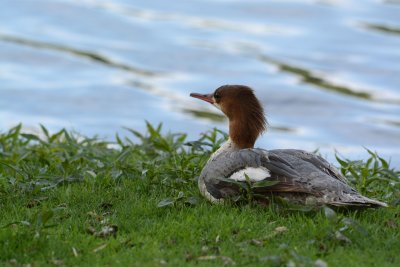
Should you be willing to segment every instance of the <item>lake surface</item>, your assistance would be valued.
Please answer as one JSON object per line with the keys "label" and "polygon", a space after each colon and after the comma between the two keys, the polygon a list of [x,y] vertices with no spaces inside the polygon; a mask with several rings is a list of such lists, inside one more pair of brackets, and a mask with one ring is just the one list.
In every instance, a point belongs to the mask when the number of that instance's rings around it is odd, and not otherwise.
{"label": "lake surface", "polygon": [[164,131],[187,132],[190,140],[198,139],[201,133],[215,127],[227,131],[227,123],[212,106],[189,97],[190,92],[208,93],[223,84],[245,84],[254,88],[265,107],[270,125],[270,130],[259,139],[258,146],[268,148],[299,148],[312,151],[319,148],[323,155],[332,160],[335,151],[346,157],[354,159],[367,157],[364,146],[377,151],[399,167],[400,161],[400,1],[315,0],[279,1],[252,0],[232,1],[227,0],[191,1],[65,0],[0,0],[0,131],[5,131],[20,122],[28,129],[37,129],[40,122],[53,131],[65,127],[89,136],[97,135],[113,141],[116,132],[123,136],[130,134],[122,127],[128,127],[141,131],[145,131],[145,120],[155,124],[162,122]]}

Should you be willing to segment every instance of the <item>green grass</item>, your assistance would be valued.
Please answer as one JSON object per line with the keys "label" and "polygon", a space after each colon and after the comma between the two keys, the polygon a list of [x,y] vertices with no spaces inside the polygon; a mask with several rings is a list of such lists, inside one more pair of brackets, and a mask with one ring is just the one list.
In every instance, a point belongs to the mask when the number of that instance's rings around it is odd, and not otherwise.
{"label": "green grass", "polygon": [[338,164],[351,183],[366,195],[391,203],[389,208],[372,210],[336,212],[328,208],[317,211],[306,212],[256,206],[252,203],[241,205],[211,205],[200,197],[197,188],[196,179],[209,156],[227,137],[216,129],[194,142],[187,142],[185,134],[161,134],[161,126],[155,127],[148,124],[148,131],[145,135],[129,129],[134,137],[135,142],[117,137],[115,143],[102,141],[95,138],[86,138],[63,130],[52,135],[43,127],[40,135],[22,134],[20,125],[0,135],[0,266],[96,266],[219,266],[223,265],[250,266],[330,266],[400,266],[399,250],[400,246],[399,220],[400,216],[400,172],[391,168],[387,162],[371,151],[370,158],[365,161],[354,161],[338,158]]}

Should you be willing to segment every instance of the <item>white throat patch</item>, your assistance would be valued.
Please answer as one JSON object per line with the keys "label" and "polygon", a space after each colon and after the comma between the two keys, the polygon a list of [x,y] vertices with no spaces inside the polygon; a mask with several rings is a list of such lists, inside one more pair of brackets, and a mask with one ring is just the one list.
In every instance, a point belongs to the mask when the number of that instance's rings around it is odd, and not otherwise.
{"label": "white throat patch", "polygon": [[213,107],[214,105],[217,109],[221,110],[221,106],[216,102],[214,96],[213,98],[213,102],[214,100]]}

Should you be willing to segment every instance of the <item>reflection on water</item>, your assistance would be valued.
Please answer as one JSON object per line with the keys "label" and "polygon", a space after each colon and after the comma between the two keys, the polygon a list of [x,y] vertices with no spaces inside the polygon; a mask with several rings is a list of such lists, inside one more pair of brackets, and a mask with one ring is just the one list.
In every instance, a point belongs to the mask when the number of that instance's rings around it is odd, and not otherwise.
{"label": "reflection on water", "polygon": [[316,86],[319,88],[328,90],[347,95],[369,100],[372,98],[370,94],[366,92],[364,92],[353,90],[345,86],[336,85],[318,76],[310,71],[306,69],[284,63],[265,57],[261,57],[261,60],[263,60],[278,66],[281,71],[287,72],[301,77],[302,82],[308,83]]}
{"label": "reflection on water", "polygon": [[369,23],[365,24],[366,27],[371,29],[374,30],[379,31],[384,33],[395,34],[400,35],[400,27],[396,27],[384,25],[382,25],[370,23],[368,24]]}
{"label": "reflection on water", "polygon": [[155,74],[154,72],[140,69],[126,64],[115,62],[108,58],[102,55],[89,51],[74,49],[74,48],[61,45],[42,42],[30,39],[26,39],[7,35],[0,35],[0,40],[10,42],[17,44],[25,45],[40,49],[48,49],[73,54],[73,55],[89,59],[108,66],[121,69],[122,70],[132,72],[132,73],[147,76],[154,76]]}
{"label": "reflection on water", "polygon": [[206,103],[201,103],[189,97],[190,92],[209,93],[222,84],[245,84],[253,87],[265,106],[271,130],[259,140],[258,145],[273,148],[289,147],[313,150],[317,148],[331,159],[335,149],[346,156],[356,158],[365,155],[363,145],[400,164],[400,37],[400,2],[395,0],[376,0],[356,1],[325,0],[247,1],[241,0],[189,2],[182,0],[175,1],[87,0],[38,0],[34,1],[11,1],[0,8],[0,131],[21,122],[28,128],[38,128],[40,122],[53,130],[66,126],[88,135],[98,134],[105,138],[113,138],[116,131],[124,135],[123,126],[143,131],[146,119],[152,123],[163,122],[164,128],[176,132],[187,132],[190,139],[198,138],[199,134],[215,126],[227,131],[226,121],[220,112]]}
{"label": "reflection on water", "polygon": [[200,118],[204,118],[215,121],[225,121],[225,116],[219,113],[216,113],[208,111],[191,109],[184,109],[184,111],[196,117]]}

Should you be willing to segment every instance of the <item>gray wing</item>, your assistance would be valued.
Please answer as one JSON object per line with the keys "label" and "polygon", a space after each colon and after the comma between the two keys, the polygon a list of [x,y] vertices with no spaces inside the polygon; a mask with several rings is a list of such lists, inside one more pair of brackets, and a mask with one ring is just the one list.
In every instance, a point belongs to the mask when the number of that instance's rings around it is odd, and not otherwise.
{"label": "gray wing", "polygon": [[369,205],[382,206],[386,204],[362,196],[347,184],[346,179],[340,174],[338,170],[321,157],[301,150],[286,149],[282,150],[245,149],[221,154],[209,162],[208,162],[200,176],[199,183],[203,183],[210,194],[218,200],[239,194],[240,186],[220,178],[228,178],[234,173],[247,167],[263,167],[268,169],[271,175],[265,179],[278,182],[272,186],[258,187],[254,192],[259,194],[268,193],[281,195],[298,197],[299,195],[303,198],[302,202],[308,195],[313,197],[322,203],[340,206],[345,205]]}
{"label": "gray wing", "polygon": [[302,150],[290,149],[279,149],[275,150],[271,150],[268,152],[280,155],[283,157],[287,156],[291,157],[295,157],[300,160],[305,161],[311,164],[318,169],[334,178],[335,178],[345,183],[347,183],[347,179],[338,171],[336,167],[335,167],[320,156],[313,153],[307,152]]}

